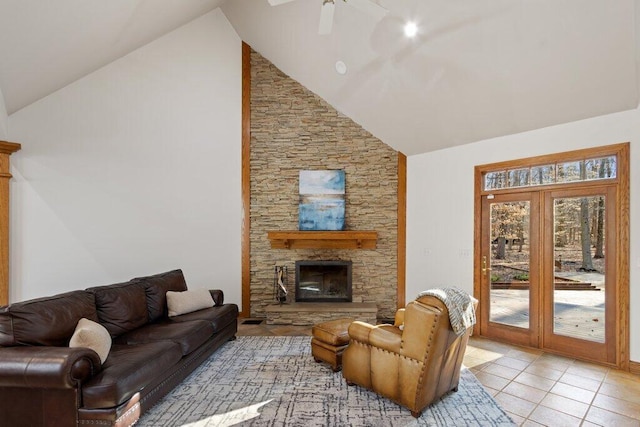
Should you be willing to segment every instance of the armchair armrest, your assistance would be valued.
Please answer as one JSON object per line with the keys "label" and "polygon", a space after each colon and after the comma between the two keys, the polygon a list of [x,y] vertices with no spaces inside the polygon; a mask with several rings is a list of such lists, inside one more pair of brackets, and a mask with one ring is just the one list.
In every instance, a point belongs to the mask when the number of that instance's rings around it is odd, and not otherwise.
{"label": "armchair armrest", "polygon": [[399,326],[404,324],[405,310],[405,308],[401,308],[396,311],[394,322],[394,326],[399,327]]}
{"label": "armchair armrest", "polygon": [[95,351],[85,348],[50,347],[40,346],[28,346],[24,347],[10,347],[0,348],[0,387],[16,387],[62,389],[76,388],[83,382],[90,378],[100,371],[102,367],[99,357]]}
{"label": "armchair armrest", "polygon": [[402,354],[402,331],[397,327],[390,325],[378,325],[370,332],[370,341],[371,345],[393,353]]}
{"label": "armchair armrest", "polygon": [[374,326],[364,322],[358,321],[354,321],[349,325],[348,332],[350,339],[356,340],[365,343],[369,343],[369,335]]}
{"label": "armchair armrest", "polygon": [[390,325],[379,325],[375,326],[359,321],[355,321],[350,324],[348,332],[351,339],[383,349],[392,352],[397,353],[401,353],[401,346],[402,332],[397,327]]}
{"label": "armchair armrest", "polygon": [[216,289],[214,290],[210,290],[211,295],[216,306],[223,305],[224,303],[224,294],[222,290]]}

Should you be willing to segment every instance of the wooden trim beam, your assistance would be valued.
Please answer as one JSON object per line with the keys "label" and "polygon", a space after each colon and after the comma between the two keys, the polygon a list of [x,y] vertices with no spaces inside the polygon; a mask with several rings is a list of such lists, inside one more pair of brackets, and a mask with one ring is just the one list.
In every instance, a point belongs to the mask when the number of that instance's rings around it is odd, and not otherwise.
{"label": "wooden trim beam", "polygon": [[242,254],[241,258],[242,306],[240,317],[250,317],[250,311],[250,229],[250,153],[251,123],[251,108],[250,104],[251,90],[251,49],[249,45],[243,42],[242,47],[242,151],[241,169],[242,173],[241,181],[242,185],[242,242],[241,246]]}
{"label": "wooden trim beam", "polygon": [[406,219],[407,197],[407,158],[405,154],[398,152],[398,163],[397,172],[398,178],[397,201],[398,205],[397,210],[397,309],[405,307],[406,295]]}
{"label": "wooden trim beam", "polygon": [[9,219],[10,211],[9,207],[10,201],[10,179],[12,176],[10,173],[10,155],[15,152],[21,149],[21,144],[5,141],[0,141],[0,306],[7,305],[9,301]]}
{"label": "wooden trim beam", "polygon": [[482,242],[482,233],[482,169],[476,165],[474,172],[474,247],[473,270],[473,295],[479,302],[476,308],[477,321],[474,326],[473,333],[478,336],[482,334],[483,330],[486,326],[484,320],[480,314],[484,309],[483,304],[481,280],[482,280],[481,270]]}
{"label": "wooden trim beam", "polygon": [[630,262],[629,254],[630,250],[630,143],[625,143],[614,146],[618,156],[617,166],[618,170],[617,200],[618,208],[616,212],[618,222],[616,240],[616,295],[617,299],[616,305],[618,312],[617,333],[616,364],[621,370],[630,370],[632,366],[630,360]]}

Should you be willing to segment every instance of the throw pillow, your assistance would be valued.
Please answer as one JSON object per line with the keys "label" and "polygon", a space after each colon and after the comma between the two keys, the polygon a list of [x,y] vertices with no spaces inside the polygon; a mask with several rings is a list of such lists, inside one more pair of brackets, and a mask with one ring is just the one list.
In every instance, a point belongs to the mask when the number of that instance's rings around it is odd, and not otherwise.
{"label": "throw pillow", "polygon": [[179,292],[171,291],[166,292],[168,312],[169,317],[177,316],[206,308],[213,307],[215,304],[209,290],[205,289],[196,289]]}
{"label": "throw pillow", "polygon": [[102,364],[104,363],[108,356],[112,343],[111,336],[105,327],[98,323],[85,318],[81,318],[78,323],[69,343],[69,347],[85,347],[94,350],[99,356]]}

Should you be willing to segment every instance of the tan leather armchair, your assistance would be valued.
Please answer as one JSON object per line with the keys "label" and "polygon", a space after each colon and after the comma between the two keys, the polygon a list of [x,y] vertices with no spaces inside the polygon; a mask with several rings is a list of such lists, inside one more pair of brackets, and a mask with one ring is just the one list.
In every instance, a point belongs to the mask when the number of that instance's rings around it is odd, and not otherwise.
{"label": "tan leather armchair", "polygon": [[457,391],[461,366],[469,336],[472,328],[467,329],[463,335],[457,336],[451,327],[447,308],[443,302],[432,296],[424,296],[407,304],[406,308],[397,311],[394,325],[372,325],[357,321],[349,326],[350,343],[343,355],[343,376],[349,385],[357,384],[392,400],[409,409],[414,417],[419,417],[424,408],[449,391]]}

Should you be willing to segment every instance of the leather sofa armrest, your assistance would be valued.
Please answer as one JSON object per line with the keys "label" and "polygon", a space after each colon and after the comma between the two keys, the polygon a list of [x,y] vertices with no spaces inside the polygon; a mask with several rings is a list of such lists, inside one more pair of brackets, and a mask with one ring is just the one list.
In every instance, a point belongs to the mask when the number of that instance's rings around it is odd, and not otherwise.
{"label": "leather sofa armrest", "polygon": [[215,290],[210,290],[211,295],[216,306],[223,305],[224,303],[224,294],[222,290],[217,289]]}
{"label": "leather sofa armrest", "polygon": [[24,347],[10,347],[0,348],[0,387],[14,387],[64,389],[76,388],[82,383],[101,371],[102,367],[99,356],[95,351],[85,348],[50,347],[40,346],[26,346]]}

